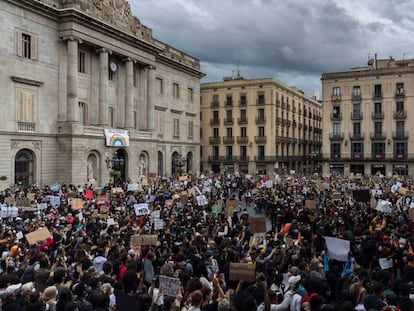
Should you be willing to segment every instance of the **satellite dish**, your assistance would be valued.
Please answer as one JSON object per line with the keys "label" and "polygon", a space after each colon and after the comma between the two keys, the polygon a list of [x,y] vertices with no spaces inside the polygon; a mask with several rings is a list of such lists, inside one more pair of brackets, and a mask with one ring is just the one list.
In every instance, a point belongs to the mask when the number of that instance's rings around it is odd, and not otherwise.
{"label": "satellite dish", "polygon": [[371,59],[369,59],[367,64],[369,65],[367,66],[373,66],[375,62],[375,61],[372,57]]}

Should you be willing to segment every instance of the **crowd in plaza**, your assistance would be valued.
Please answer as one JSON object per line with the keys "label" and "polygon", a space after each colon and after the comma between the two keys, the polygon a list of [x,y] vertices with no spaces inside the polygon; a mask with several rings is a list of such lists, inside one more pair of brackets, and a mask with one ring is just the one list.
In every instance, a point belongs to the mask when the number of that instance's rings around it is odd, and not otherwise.
{"label": "crowd in plaza", "polygon": [[312,311],[355,310],[414,311],[414,205],[413,180],[402,176],[314,176],[288,175],[271,177],[236,174],[207,174],[176,177],[143,178],[105,186],[58,184],[47,186],[33,185],[25,188],[14,185],[0,192],[1,221],[0,236],[0,296],[3,310],[47,310],[68,311],[72,310],[209,311]]}

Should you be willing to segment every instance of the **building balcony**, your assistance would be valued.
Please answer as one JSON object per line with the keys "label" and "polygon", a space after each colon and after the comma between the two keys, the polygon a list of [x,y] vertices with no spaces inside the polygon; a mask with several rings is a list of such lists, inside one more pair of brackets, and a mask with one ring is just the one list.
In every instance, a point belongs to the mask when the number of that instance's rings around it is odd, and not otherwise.
{"label": "building balcony", "polygon": [[295,128],[297,127],[297,123],[296,120],[293,120],[292,123],[292,127]]}
{"label": "building balcony", "polygon": [[289,142],[289,138],[284,136],[278,136],[280,135],[276,136],[276,143],[287,143]]}
{"label": "building balcony", "polygon": [[294,105],[292,108],[292,113],[296,113],[296,107]]}
{"label": "building balcony", "polygon": [[276,107],[281,107],[281,103],[280,100],[276,100]]}
{"label": "building balcony", "polygon": [[392,138],[398,140],[407,140],[409,135],[407,131],[397,131],[392,133]]}
{"label": "building balcony", "polygon": [[349,136],[350,140],[364,140],[364,133],[349,133]]}
{"label": "building balcony", "polygon": [[215,126],[221,125],[220,124],[220,118],[216,118],[218,119],[210,119],[210,125]]}
{"label": "building balcony", "polygon": [[341,154],[339,153],[331,153],[331,159],[336,160],[341,159]]}
{"label": "building balcony", "polygon": [[373,160],[381,160],[385,159],[385,153],[376,153],[378,154],[373,154],[372,157]]}
{"label": "building balcony", "polygon": [[386,138],[386,134],[382,132],[371,132],[370,137],[373,140],[385,140]]}
{"label": "building balcony", "polygon": [[342,120],[342,113],[331,113],[330,115],[331,121],[338,121]]}
{"label": "building balcony", "polygon": [[354,120],[362,120],[363,118],[363,113],[361,112],[351,112],[351,119]]}
{"label": "building balcony", "polygon": [[208,156],[208,162],[222,162],[223,158],[224,157],[216,156]]}
{"label": "building balcony", "polygon": [[280,157],[274,156],[261,156],[259,155],[254,157],[254,161],[259,162],[271,162],[273,163],[280,160]]}
{"label": "building balcony", "polygon": [[276,125],[280,125],[282,122],[282,118],[278,117],[276,119]]}
{"label": "building balcony", "polygon": [[286,110],[289,111],[290,111],[291,106],[288,104],[287,103]]}
{"label": "building balcony", "polygon": [[395,93],[395,98],[401,98],[405,97],[405,90],[403,89],[397,89]]}
{"label": "building balcony", "polygon": [[407,112],[404,110],[400,110],[402,111],[394,111],[393,113],[394,119],[406,119],[407,116]]}
{"label": "building balcony", "polygon": [[384,112],[372,112],[372,118],[373,120],[384,119]]}
{"label": "building balcony", "polygon": [[351,100],[355,102],[361,101],[361,94],[352,94],[351,96]]}
{"label": "building balcony", "polygon": [[247,136],[237,136],[237,143],[242,144],[247,144],[249,141],[249,137]]}
{"label": "building balcony", "polygon": [[242,106],[247,106],[247,100],[245,99],[241,100],[239,100],[239,105]]}
{"label": "building balcony", "polygon": [[233,100],[229,100],[225,101],[225,106],[229,107],[233,106]]}
{"label": "building balcony", "polygon": [[221,137],[209,137],[209,140],[210,144],[220,144],[221,142]]}
{"label": "building balcony", "polygon": [[246,117],[242,117],[244,118],[238,118],[237,120],[239,125],[242,124],[247,124],[248,122],[248,118]]}
{"label": "building balcony", "polygon": [[265,105],[265,101],[264,98],[262,99],[256,99],[256,104],[259,105]]}
{"label": "building balcony", "polygon": [[36,128],[35,129],[36,123],[28,122],[17,122],[18,128],[17,126],[18,132],[24,132],[26,133],[35,132]]}
{"label": "building balcony", "polygon": [[261,144],[265,144],[267,140],[267,137],[265,136],[255,136],[255,143]]}
{"label": "building balcony", "polygon": [[223,144],[233,144],[234,142],[234,136],[224,136],[223,139]]}
{"label": "building balcony", "polygon": [[331,95],[331,100],[332,102],[336,102],[341,101],[341,95]]}
{"label": "building balcony", "polygon": [[249,160],[249,156],[245,155],[241,155],[243,156],[233,156],[233,161],[236,162],[249,162],[250,158]]}
{"label": "building balcony", "polygon": [[308,130],[308,125],[304,124],[303,126],[303,130],[306,131]]}
{"label": "building balcony", "polygon": [[211,102],[211,105],[210,103],[211,108],[217,108],[221,105],[220,104],[217,100],[217,102]]}
{"label": "building balcony", "polygon": [[281,106],[282,104],[282,109],[286,109],[287,102],[286,104],[286,102],[282,102]]}
{"label": "building balcony", "polygon": [[343,132],[339,133],[329,133],[329,139],[332,141],[339,141],[343,140],[344,136]]}
{"label": "building balcony", "polygon": [[261,124],[265,124],[266,121],[266,117],[264,116],[259,116],[258,118],[257,116],[255,120],[257,125]]}
{"label": "building balcony", "polygon": [[374,91],[373,96],[372,98],[375,100],[378,100],[383,98],[383,93],[381,92],[375,92]]}
{"label": "building balcony", "polygon": [[224,121],[224,125],[233,125],[234,121],[234,119],[232,118],[225,118]]}
{"label": "building balcony", "polygon": [[356,153],[351,153],[351,159],[358,160],[363,160],[364,158],[364,157],[362,152],[354,152]]}

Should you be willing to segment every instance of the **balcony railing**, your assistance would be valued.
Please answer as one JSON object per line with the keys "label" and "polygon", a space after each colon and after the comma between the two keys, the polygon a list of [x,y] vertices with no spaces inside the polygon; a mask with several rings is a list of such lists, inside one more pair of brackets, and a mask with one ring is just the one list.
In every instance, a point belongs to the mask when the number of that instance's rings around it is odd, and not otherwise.
{"label": "balcony railing", "polygon": [[258,116],[260,117],[256,117],[255,122],[256,120],[256,124],[264,124],[266,121],[266,117],[264,116]]}
{"label": "balcony railing", "polygon": [[259,155],[254,157],[254,161],[267,162],[275,162],[279,160],[281,158],[277,156],[261,156]]}
{"label": "balcony railing", "polygon": [[352,94],[351,99],[353,101],[361,101],[361,94]]}
{"label": "balcony railing", "polygon": [[375,92],[373,93],[373,97],[374,101],[376,99],[382,99],[383,95],[383,93],[381,92]]}
{"label": "balcony railing", "polygon": [[387,135],[383,132],[371,132],[370,134],[370,138],[373,140],[385,140],[386,136]]}
{"label": "balcony railing", "polygon": [[221,137],[209,137],[209,140],[210,144],[220,144],[221,142]]}
{"label": "balcony railing", "polygon": [[395,131],[397,132],[393,132],[392,135],[393,139],[403,140],[407,140],[408,138],[408,132],[406,131]]}
{"label": "balcony railing", "polygon": [[233,125],[234,121],[234,119],[232,118],[225,118],[224,121],[224,125]]}
{"label": "balcony railing", "polygon": [[239,101],[239,105],[242,106],[246,106],[247,104],[247,99],[242,99],[244,100],[240,99]]}
{"label": "balcony railing", "polygon": [[211,102],[211,107],[214,108],[218,108],[220,105],[221,104],[217,101],[215,102]]}
{"label": "balcony railing", "polygon": [[222,160],[222,157],[218,156],[208,156],[208,161],[211,162],[222,162],[223,158]]}
{"label": "balcony railing", "polygon": [[27,133],[31,132],[35,132],[35,128],[36,124],[35,123],[27,122],[18,122],[18,132],[27,132]]}
{"label": "balcony railing", "polygon": [[262,99],[256,99],[256,104],[259,105],[265,105],[265,99],[264,98]]}
{"label": "balcony railing", "polygon": [[220,118],[216,118],[218,119],[210,119],[210,125],[215,126],[220,125]]}
{"label": "balcony railing", "polygon": [[384,119],[384,112],[372,112],[372,119]]}
{"label": "balcony railing", "polygon": [[401,110],[399,111],[394,111],[393,114],[394,118],[397,119],[406,119],[407,115],[407,112],[405,110]]}
{"label": "balcony railing", "polygon": [[242,144],[247,144],[249,141],[249,137],[247,136],[237,136],[237,143]]}
{"label": "balcony railing", "polygon": [[281,104],[280,100],[276,100],[276,107],[280,107],[281,105]]}
{"label": "balcony railing", "polygon": [[267,139],[267,137],[265,136],[255,136],[255,143],[257,143],[261,144],[266,143]]}
{"label": "balcony railing", "polygon": [[397,153],[399,154],[395,154],[395,158],[400,160],[404,160],[407,159],[407,154],[405,153]]}
{"label": "balcony railing", "polygon": [[223,143],[226,144],[233,144],[234,142],[234,136],[224,136],[223,139]]}
{"label": "balcony railing", "polygon": [[364,140],[364,133],[349,133],[349,136],[350,140]]}
{"label": "balcony railing", "polygon": [[403,89],[397,89],[395,93],[395,97],[398,98],[405,97],[405,90]]}
{"label": "balcony railing", "polygon": [[248,122],[248,118],[246,117],[241,117],[243,118],[238,118],[237,120],[239,125],[240,124],[247,124]]}
{"label": "balcony railing", "polygon": [[378,154],[373,154],[372,159],[375,160],[380,160],[385,159],[385,153],[376,153]]}
{"label": "balcony railing", "polygon": [[363,118],[363,113],[361,112],[351,112],[351,119],[354,120],[362,120]]}
{"label": "balcony railing", "polygon": [[351,158],[353,159],[362,160],[363,158],[363,153],[361,152],[354,152],[356,153],[351,153]]}
{"label": "balcony railing", "polygon": [[331,101],[334,102],[341,101],[341,95],[331,95]]}
{"label": "balcony railing", "polygon": [[330,117],[332,121],[338,121],[342,120],[342,113],[331,113]]}
{"label": "balcony railing", "polygon": [[344,136],[343,132],[339,133],[329,133],[329,137],[331,141],[337,140],[335,141],[342,140],[343,140]]}
{"label": "balcony railing", "polygon": [[233,100],[226,100],[225,102],[225,106],[233,106]]}
{"label": "balcony railing", "polygon": [[241,155],[243,156],[233,156],[233,161],[236,162],[249,162],[249,156],[245,155]]}

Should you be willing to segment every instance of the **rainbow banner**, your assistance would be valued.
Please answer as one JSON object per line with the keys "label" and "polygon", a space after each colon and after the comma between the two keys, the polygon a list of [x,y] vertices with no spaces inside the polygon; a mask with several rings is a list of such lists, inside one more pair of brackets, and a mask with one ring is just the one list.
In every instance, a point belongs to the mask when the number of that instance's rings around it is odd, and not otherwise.
{"label": "rainbow banner", "polygon": [[123,130],[105,129],[104,129],[106,141],[106,146],[113,147],[129,147],[129,138],[128,131]]}

